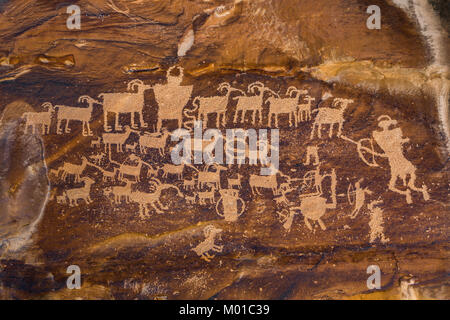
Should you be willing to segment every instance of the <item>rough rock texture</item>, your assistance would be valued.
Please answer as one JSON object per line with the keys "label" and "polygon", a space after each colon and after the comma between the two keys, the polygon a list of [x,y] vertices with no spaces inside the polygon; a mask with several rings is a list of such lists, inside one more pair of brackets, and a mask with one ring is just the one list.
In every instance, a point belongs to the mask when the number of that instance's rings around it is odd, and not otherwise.
{"label": "rough rock texture", "polygon": [[[5,299],[135,299],[372,299],[396,299],[405,298],[448,299],[449,158],[448,93],[448,6],[445,1],[333,0],[204,0],[70,1],[13,0],[0,2],[0,179],[0,298]],[[224,82],[237,89],[226,103],[225,125],[218,125],[224,135],[227,128],[260,129],[275,128],[275,119],[268,124],[270,91],[264,95],[261,124],[248,113],[241,124],[232,122],[239,105],[237,96],[260,94],[247,88],[258,82],[283,97],[292,85],[313,97],[311,117],[290,125],[287,113],[279,114],[280,162],[275,191],[263,187],[252,192],[250,175],[259,175],[261,165],[226,165],[220,176],[220,188],[231,189],[229,180],[241,175],[241,187],[229,208],[231,213],[244,210],[235,222],[223,217],[225,197],[217,190],[212,201],[189,200],[189,196],[207,191],[206,186],[187,189],[182,181],[199,179],[196,170],[215,172],[202,163],[184,167],[183,179],[173,174],[164,175],[164,165],[171,164],[170,149],[177,144],[168,138],[162,155],[155,149],[140,149],[145,133],[156,132],[161,110],[173,110],[186,96],[185,113],[178,112],[185,127],[190,128],[194,117],[199,117],[195,98],[226,94],[216,89]],[[123,133],[132,122],[128,113],[119,116],[120,131],[111,112],[104,122],[104,93],[136,92],[141,84],[150,85],[142,96],[144,128],[136,113],[137,126],[124,142],[123,152],[105,145],[105,125],[111,126],[113,135]],[[52,114],[48,133],[28,126],[34,119],[25,113],[46,111],[56,106],[89,107],[89,100],[78,101],[85,94],[95,99],[89,124],[92,136],[79,120],[68,123],[72,131],[58,133],[58,120],[64,107],[57,107]],[[382,30],[367,30],[367,6],[375,4],[381,8]],[[81,290],[68,290],[66,284],[68,265],[79,265],[82,276]],[[81,7],[81,30],[68,30],[66,9],[71,3]],[[366,284],[368,265],[378,265],[381,270],[381,290],[369,290]],[[155,208],[136,194],[150,194],[159,188],[153,177],[165,184]],[[221,250],[207,251],[212,258],[195,249],[210,237]],[[329,115],[341,107],[334,98],[351,99],[340,117]],[[88,197],[80,190],[70,204],[71,190],[85,187],[93,180]],[[142,166],[137,176],[127,174],[120,164],[137,168],[141,160]],[[77,178],[68,166],[82,166],[84,157],[89,162]],[[308,152],[317,147],[320,164],[308,160]],[[203,127],[216,128],[216,115],[211,114]],[[113,187],[127,187],[123,197],[115,198]],[[290,185],[284,202],[278,202],[283,185]],[[323,115],[335,123],[331,134],[327,120],[317,129]],[[176,121],[163,121],[162,126],[174,132]],[[308,220],[308,212],[320,210],[329,205],[320,215]],[[180,86],[192,86],[191,94],[184,96]],[[375,139],[389,120],[384,139]],[[98,164],[93,158],[107,150]],[[143,83],[126,88],[136,78]],[[341,136],[338,132],[339,119],[343,119]],[[161,93],[156,87],[175,88]],[[304,207],[311,199],[316,199],[311,208]],[[388,185],[392,176],[397,178],[393,187]],[[94,143],[99,136],[104,138],[99,146]],[[304,92],[298,103],[306,104]],[[127,108],[135,102],[126,100]]]}

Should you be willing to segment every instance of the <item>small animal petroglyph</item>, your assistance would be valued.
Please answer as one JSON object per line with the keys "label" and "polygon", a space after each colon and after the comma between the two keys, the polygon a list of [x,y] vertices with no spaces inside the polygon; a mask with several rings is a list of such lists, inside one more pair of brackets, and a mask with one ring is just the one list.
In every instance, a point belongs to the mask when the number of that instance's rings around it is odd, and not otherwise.
{"label": "small animal petroglyph", "polygon": [[76,183],[80,181],[80,177],[82,174],[88,163],[87,159],[83,156],[81,157],[82,161],[83,162],[79,165],[66,162],[62,166],[57,169],[56,176],[58,176],[62,173],[61,178],[64,182],[69,175],[73,175],[75,177],[75,181]]}
{"label": "small animal petroglyph", "polygon": [[27,130],[27,128],[31,126],[31,132],[33,133],[38,132],[37,126],[41,124],[42,134],[48,134],[50,131],[52,116],[53,111],[55,110],[51,103],[47,102],[43,104],[42,103],[42,107],[47,108],[47,111],[41,112],[27,112],[22,115],[22,118],[26,120],[25,127],[25,133]]}
{"label": "small animal petroglyph", "polygon": [[92,184],[94,184],[94,180],[88,177],[86,177],[81,180],[84,182],[84,186],[79,188],[76,188],[65,190],[63,194],[68,200],[71,207],[76,206],[78,200],[84,200],[87,204],[92,203],[92,199],[90,197],[90,193]]}
{"label": "small animal petroglyph", "polygon": [[298,117],[300,121],[309,121],[311,118],[311,116],[312,102],[316,101],[314,100],[316,99],[308,95],[305,95],[306,104],[299,104],[298,107],[298,113],[297,117]]}
{"label": "small animal petroglyph", "polygon": [[228,188],[232,188],[237,187],[239,189],[241,189],[242,186],[241,183],[242,174],[241,176],[238,172],[237,174],[237,178],[228,178]]}
{"label": "small animal petroglyph", "polygon": [[204,260],[209,263],[215,256],[208,253],[209,251],[218,252],[222,252],[224,246],[215,244],[216,238],[223,230],[218,228],[212,225],[207,225],[203,231],[206,239],[194,248],[191,249]]}
{"label": "small animal petroglyph", "polygon": [[131,132],[131,128],[129,126],[125,126],[125,132],[123,133],[103,133],[102,137],[104,145],[105,152],[107,152],[111,149],[111,145],[115,144],[116,146],[116,151],[119,152],[123,152],[123,147],[126,141],[129,137]]}
{"label": "small animal petroglyph", "polygon": [[[210,183],[214,185],[216,189],[220,189],[220,172],[226,170],[227,170],[227,168],[216,163],[212,163],[214,164],[209,164],[205,166],[204,171],[198,172],[198,176],[197,180],[198,188],[201,189],[203,185]],[[210,172],[209,170],[211,167],[215,168],[215,172]]]}
{"label": "small animal petroglyph", "polygon": [[198,198],[199,200],[199,204],[207,205],[206,200],[209,200],[211,204],[215,202],[215,191],[217,190],[212,187],[210,187],[209,191],[201,191],[197,193]]}
{"label": "small animal petroglyph", "polygon": [[101,137],[99,137],[96,139],[91,140],[91,147],[100,147],[101,143]]}
{"label": "small animal petroglyph", "polygon": [[166,145],[167,138],[170,134],[166,128],[163,128],[161,132],[161,133],[154,134],[144,133],[146,134],[140,136],[139,139],[140,152],[143,154],[146,148],[151,149],[156,149],[158,150],[160,155],[163,156],[164,154],[164,149]]}
{"label": "small animal petroglyph", "polygon": [[124,198],[125,202],[125,203],[129,203],[130,199],[129,194],[130,196],[132,185],[131,187],[132,182],[128,180],[127,179],[125,186],[117,186],[107,187],[105,190],[105,194],[109,195],[107,194],[113,195],[113,200],[115,204],[116,204],[120,203]]}

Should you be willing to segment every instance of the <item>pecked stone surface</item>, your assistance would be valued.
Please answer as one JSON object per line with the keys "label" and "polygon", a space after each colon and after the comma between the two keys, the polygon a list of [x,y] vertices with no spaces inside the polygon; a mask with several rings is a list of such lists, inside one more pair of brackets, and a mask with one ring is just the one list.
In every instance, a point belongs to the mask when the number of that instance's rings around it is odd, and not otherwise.
{"label": "pecked stone surface", "polygon": [[[1,65],[0,70],[1,127],[0,298],[93,299],[351,299],[448,298],[448,111],[447,49],[438,38],[446,33],[443,29],[429,37],[423,34],[422,10],[433,10],[419,1],[405,11],[396,1],[376,1],[382,11],[382,30],[366,29],[368,1],[117,1],[74,1],[82,10],[81,30],[67,30],[67,6],[55,1],[7,1],[0,6]],[[251,111],[233,121],[240,104],[239,96],[260,94],[261,84],[284,99],[290,86],[303,90],[297,103],[307,104],[306,94],[312,98],[310,118],[300,113],[297,127],[284,112],[279,115],[279,170],[274,191],[266,181],[252,192],[253,177],[260,174],[261,164],[225,165],[219,176],[220,189],[232,189],[231,179],[241,176],[237,196],[225,198],[217,189],[212,200],[191,199],[209,190],[206,186],[185,186],[200,177],[196,170],[215,172],[202,163],[184,167],[182,178],[168,172],[167,165],[172,163],[170,151],[177,143],[166,137],[162,153],[145,147],[144,137],[157,138],[158,121],[172,109],[188,129],[198,114],[196,97],[223,96],[227,91],[217,90],[224,82],[236,89],[226,101],[225,123],[217,125],[215,113],[202,123],[204,128],[218,128],[225,137],[227,129],[276,129],[275,118],[269,122],[270,108],[280,112],[281,105],[273,107],[268,90],[263,96],[262,113],[252,122]],[[127,100],[124,105],[142,105],[142,123],[136,112],[136,127],[124,141],[123,152],[105,144],[108,134],[121,135],[132,125],[130,114],[121,114],[116,125],[112,112],[104,120],[106,93],[138,92],[140,85],[149,86],[142,94],[143,100]],[[78,120],[69,122],[70,132],[65,132],[64,106],[90,107],[90,100],[81,96],[93,98],[89,129]],[[26,113],[53,110],[48,133],[39,124],[34,132]],[[66,289],[67,266],[78,265],[82,273],[82,287],[78,290]],[[378,265],[382,271],[381,290],[369,290],[366,285],[368,265]],[[162,127],[173,133],[178,123],[163,120]],[[335,113],[344,105],[334,103],[340,98],[350,99],[340,116]],[[161,190],[158,204],[147,199],[156,190]],[[87,111],[78,111],[73,117],[80,120]],[[175,108],[185,98],[184,111]],[[232,199],[230,207],[224,208],[225,199]],[[291,189],[280,198],[286,184]],[[438,27],[427,20],[429,30]],[[243,212],[234,222],[230,216]],[[411,277],[415,283],[404,289]],[[256,91],[247,90],[254,83]],[[94,158],[103,153],[99,163]]]}

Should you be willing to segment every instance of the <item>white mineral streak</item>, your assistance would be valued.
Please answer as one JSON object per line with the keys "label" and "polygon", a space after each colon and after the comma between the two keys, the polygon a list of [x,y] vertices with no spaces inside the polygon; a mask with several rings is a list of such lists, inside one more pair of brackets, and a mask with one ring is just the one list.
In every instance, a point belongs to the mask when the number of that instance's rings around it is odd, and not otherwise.
{"label": "white mineral streak", "polygon": [[436,95],[436,101],[438,106],[439,116],[442,125],[442,129],[445,134],[447,145],[447,152],[450,151],[450,131],[448,109],[448,103],[450,82],[447,78],[448,72],[447,53],[443,45],[447,36],[446,32],[441,26],[439,18],[434,11],[428,0],[392,0],[394,4],[405,11],[409,17],[415,20],[419,26],[421,32],[430,50],[432,60],[428,70],[430,77],[429,85]]}
{"label": "white mineral streak", "polygon": [[178,49],[178,53],[177,53],[179,57],[185,56],[188,50],[190,50],[194,43],[194,31],[191,29],[189,29],[183,37],[182,40],[179,44]]}

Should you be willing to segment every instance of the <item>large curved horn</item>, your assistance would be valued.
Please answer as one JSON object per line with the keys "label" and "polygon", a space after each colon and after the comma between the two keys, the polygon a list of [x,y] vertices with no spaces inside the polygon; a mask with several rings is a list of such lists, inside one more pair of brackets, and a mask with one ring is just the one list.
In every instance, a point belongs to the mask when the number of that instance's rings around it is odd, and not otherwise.
{"label": "large curved horn", "polygon": [[52,108],[50,109],[54,110],[54,105],[53,107],[52,103],[48,102],[44,102],[42,105],[43,108]]}
{"label": "large curved horn", "polygon": [[127,88],[128,91],[132,91],[130,90],[135,86],[144,86],[143,80],[142,82],[140,79],[135,79],[133,80],[132,80],[128,83]]}
{"label": "large curved horn", "polygon": [[225,88],[229,89],[228,90],[232,87],[231,86],[228,82],[224,82],[220,84],[217,90],[220,92],[221,91]]}
{"label": "large curved horn", "polygon": [[292,95],[295,91],[298,94],[300,92],[295,86],[291,86],[287,89],[286,94],[286,96],[292,97]]}
{"label": "large curved horn", "polygon": [[258,81],[257,80],[256,82],[249,84],[248,88],[248,92],[255,93],[254,91],[255,87],[260,87],[264,88],[265,87],[264,84]]}

